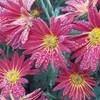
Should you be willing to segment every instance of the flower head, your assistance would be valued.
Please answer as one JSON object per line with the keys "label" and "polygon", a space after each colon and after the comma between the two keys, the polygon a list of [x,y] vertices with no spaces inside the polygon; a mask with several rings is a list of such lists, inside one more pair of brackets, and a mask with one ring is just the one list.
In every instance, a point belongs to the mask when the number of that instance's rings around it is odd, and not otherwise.
{"label": "flower head", "polygon": [[12,93],[16,99],[17,99],[22,96],[25,95],[25,91],[22,85],[22,84],[26,84],[28,82],[24,77],[24,76],[37,73],[38,71],[39,70],[34,70],[30,69],[32,68],[30,60],[28,60],[24,61],[24,55],[23,55],[19,57],[17,53],[15,52],[11,60],[12,61],[8,60],[8,58],[4,56],[4,60],[0,60],[0,83],[1,95],[2,95],[6,98],[8,97],[10,92],[12,91]]}
{"label": "flower head", "polygon": [[[70,18],[70,20],[66,18],[68,20],[64,20],[60,20],[60,18],[54,19],[54,18],[53,16],[50,20],[50,29],[47,25],[42,19],[37,19],[33,21],[34,26],[32,30],[31,28],[31,34],[28,41],[26,43],[23,47],[26,49],[25,54],[32,54],[32,55],[31,59],[35,61],[35,66],[38,67],[42,65],[42,67],[45,71],[46,70],[49,63],[51,63],[53,71],[55,65],[59,67],[60,66],[62,65],[60,64],[66,63],[64,57],[62,53],[63,51],[66,52],[70,52],[70,50],[63,44],[64,36],[70,32],[72,28],[72,24],[71,24],[74,18],[70,17],[70,15],[67,16],[67,17],[69,16]],[[64,21],[66,22],[65,24],[67,25],[64,25]]]}
{"label": "flower head", "polygon": [[5,2],[1,2],[0,0],[0,8],[1,6],[4,10],[1,14],[0,12],[0,16],[2,20],[0,20],[0,29],[4,30],[2,31],[3,35],[7,36],[6,37],[5,39],[6,43],[10,45],[15,48],[20,47],[27,41],[29,34],[30,29],[32,26],[32,21],[33,19],[31,15],[30,16],[30,11],[31,7],[35,0],[16,0],[16,2],[12,0],[6,0]]}
{"label": "flower head", "polygon": [[83,33],[79,35],[77,35],[72,37],[72,40],[76,41],[75,42],[74,46],[73,46],[72,50],[76,51],[75,52],[72,57],[72,58],[76,58],[76,62],[80,62],[80,67],[83,69],[90,69],[94,71],[96,71],[100,55],[100,24],[98,23],[100,20],[100,13],[94,8],[90,8],[89,11],[89,15],[88,13],[89,19],[88,17],[89,21],[90,22],[84,21],[76,21],[75,24],[75,29],[80,31]]}
{"label": "flower head", "polygon": [[61,73],[60,75],[59,73],[57,80],[56,78],[56,82],[60,83],[53,89],[54,91],[59,90],[63,88],[64,88],[63,95],[64,96],[68,96],[68,100],[86,100],[87,97],[89,100],[90,100],[90,96],[95,96],[95,94],[93,92],[93,87],[91,86],[96,86],[96,83],[91,76],[90,77],[87,70],[83,70],[83,71],[78,68],[79,66],[76,64],[72,64],[71,67],[71,69],[63,69]]}
{"label": "flower head", "polygon": [[21,100],[48,100],[46,96],[45,96],[43,91],[41,89],[37,89],[31,93],[24,96],[19,99]]}
{"label": "flower head", "polygon": [[[23,96],[18,99],[19,100],[48,100],[46,96],[44,96],[43,91],[40,89],[36,89],[36,90],[29,94]],[[15,98],[11,92],[10,92],[9,96],[11,100],[18,100],[16,99]],[[0,96],[0,100],[6,100],[5,97],[4,98],[1,94]]]}
{"label": "flower head", "polygon": [[94,7],[96,5],[98,0],[69,0],[68,2],[67,0],[65,4],[67,4],[67,7],[62,9],[62,11],[66,12],[64,11],[71,12],[75,12],[73,13],[78,12],[78,15],[81,16],[87,13],[88,13],[88,9],[91,4],[93,4]]}

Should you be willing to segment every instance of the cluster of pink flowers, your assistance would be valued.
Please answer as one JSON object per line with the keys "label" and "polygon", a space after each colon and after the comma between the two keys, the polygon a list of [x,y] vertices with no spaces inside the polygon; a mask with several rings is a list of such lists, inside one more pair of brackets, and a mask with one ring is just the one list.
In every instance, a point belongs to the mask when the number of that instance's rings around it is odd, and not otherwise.
{"label": "cluster of pink flowers", "polygon": [[[66,1],[67,7],[62,9],[62,11],[66,12],[66,14],[55,17],[51,16],[50,21],[50,25],[47,24],[43,19],[39,18],[35,18],[35,17],[31,15],[31,6],[34,5],[35,0],[14,0],[16,1],[9,0],[5,0],[5,2],[0,2],[0,6],[2,11],[0,11],[0,43],[3,43],[10,46],[14,49],[18,48],[19,49],[24,49],[24,50],[23,54],[19,57],[19,55],[15,52],[11,60],[9,60],[2,49],[0,49],[0,53],[4,56],[2,60],[0,60],[0,100],[6,100],[10,97],[13,100],[47,100],[42,90],[38,89],[29,94],[25,95],[25,90],[23,86],[23,84],[27,84],[28,82],[24,76],[38,74],[39,71],[38,68],[41,67],[43,71],[46,71],[49,64],[51,64],[53,72],[54,71],[58,69],[61,73],[58,76],[55,81],[59,84],[53,89],[54,91],[59,90],[63,88],[64,89],[63,96],[67,96],[69,100],[86,100],[86,98],[90,100],[91,95],[92,96],[96,96],[94,92],[93,91],[93,87],[97,86],[96,85],[96,81],[90,76],[89,72],[92,71],[96,71],[99,62],[100,54],[100,22],[99,24],[100,18],[100,12],[97,10],[96,5],[99,0],[70,0]],[[71,63],[71,61],[66,60],[66,59],[63,54],[64,53],[69,54],[73,53],[70,59],[75,59],[75,63]],[[88,20],[77,20],[77,18],[84,15],[85,14],[87,14],[88,18]],[[80,32],[80,34],[75,35],[69,34],[75,30],[76,30]],[[27,54],[31,54],[30,58],[26,60],[24,59],[24,55],[29,55]],[[34,62],[35,69],[32,69],[32,65]],[[71,65],[68,68],[67,65]]]}

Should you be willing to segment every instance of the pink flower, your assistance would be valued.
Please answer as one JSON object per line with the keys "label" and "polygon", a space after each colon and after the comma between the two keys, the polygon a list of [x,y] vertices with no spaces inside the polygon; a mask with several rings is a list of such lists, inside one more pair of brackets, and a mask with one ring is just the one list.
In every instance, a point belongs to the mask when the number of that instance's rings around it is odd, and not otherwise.
{"label": "pink flower", "polygon": [[24,96],[19,99],[21,100],[48,100],[47,97],[46,97],[41,89],[37,89],[31,93]]}
{"label": "pink flower", "polygon": [[92,2],[94,7],[96,5],[98,0],[68,0],[70,1],[66,1],[65,4],[67,4],[67,7],[62,9],[62,11],[67,12],[75,12],[73,13],[78,12],[78,15],[81,16],[87,13],[88,11],[88,9]]}
{"label": "pink flower", "polygon": [[62,70],[61,75],[60,73],[56,79],[56,82],[59,84],[52,90],[56,91],[64,88],[63,95],[63,96],[67,96],[68,98],[68,100],[86,100],[86,98],[90,100],[90,96],[96,96],[93,92],[93,87],[91,86],[96,86],[96,83],[91,76],[90,77],[87,70],[85,70],[83,71],[78,68],[79,66],[75,64],[72,64],[71,67],[71,69],[62,69],[61,72]]}
{"label": "pink flower", "polygon": [[2,7],[4,11],[1,13],[0,14],[0,31],[2,28],[2,32],[4,36],[6,36],[5,40],[7,44],[8,44],[15,48],[20,47],[22,46],[20,45],[23,45],[28,39],[30,29],[32,26],[32,22],[33,18],[30,14],[29,12],[30,12],[31,7],[35,0],[16,0],[16,2],[12,0],[6,0],[5,2],[1,2],[0,0],[0,7]]}
{"label": "pink flower", "polygon": [[1,95],[5,97],[6,98],[8,97],[10,92],[12,92],[12,93],[17,100],[24,95],[25,95],[25,91],[22,85],[28,83],[28,82],[24,77],[24,76],[29,75],[35,74],[39,71],[36,69],[32,70],[31,68],[32,68],[30,60],[25,60],[24,62],[24,55],[23,55],[19,57],[17,53],[15,52],[11,60],[8,60],[7,56],[6,58],[5,55],[1,49],[0,48],[0,52],[2,52],[4,56],[4,59],[2,60],[0,60],[0,83]]}
{"label": "pink flower", "polygon": [[37,67],[42,66],[43,70],[46,70],[49,63],[51,63],[53,71],[55,70],[54,66],[57,66],[59,68],[61,65],[66,63],[65,59],[62,53],[63,51],[69,53],[70,51],[67,47],[67,46],[63,44],[64,36],[69,33],[72,29],[72,24],[70,23],[72,23],[74,18],[69,15],[65,17],[69,17],[67,18],[64,17],[64,20],[63,17],[54,19],[54,18],[53,16],[50,20],[50,29],[48,26],[42,19],[37,19],[33,21],[34,26],[30,33],[31,33],[31,34],[28,41],[26,43],[23,47],[26,49],[25,54],[32,54],[31,60],[36,61],[35,63],[35,67]]}
{"label": "pink flower", "polygon": [[[46,96],[43,95],[43,91],[40,90],[42,89],[36,89],[36,90],[29,94],[25,95],[24,96],[19,98],[20,99],[15,99],[15,98],[11,92],[10,92],[9,96],[11,100],[48,100]],[[1,94],[0,99],[1,100],[6,100],[5,97],[4,98]]]}
{"label": "pink flower", "polygon": [[89,22],[85,21],[76,21],[75,24],[75,29],[80,31],[83,33],[75,36],[72,36],[72,39],[70,36],[71,41],[72,40],[76,42],[73,44],[71,45],[73,45],[71,49],[75,51],[75,52],[72,57],[72,58],[76,58],[76,62],[80,62],[80,67],[83,69],[90,69],[94,71],[96,71],[98,63],[100,56],[100,22],[99,24],[100,18],[100,14],[95,8],[91,8],[90,7],[88,16]]}

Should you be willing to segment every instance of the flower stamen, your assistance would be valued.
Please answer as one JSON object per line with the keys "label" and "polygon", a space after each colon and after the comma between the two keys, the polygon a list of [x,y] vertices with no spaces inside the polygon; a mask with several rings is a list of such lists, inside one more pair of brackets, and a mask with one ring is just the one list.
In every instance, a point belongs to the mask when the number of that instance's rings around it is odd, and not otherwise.
{"label": "flower stamen", "polygon": [[15,84],[20,77],[20,75],[18,71],[14,69],[13,69],[9,71],[5,74],[5,77],[9,83],[10,82],[11,84]]}
{"label": "flower stamen", "polygon": [[43,39],[43,43],[45,47],[51,49],[55,49],[57,46],[58,42],[58,38],[56,36],[52,35],[45,35]]}
{"label": "flower stamen", "polygon": [[94,28],[90,33],[89,31],[89,35],[90,43],[94,46],[99,45],[100,43],[100,28]]}
{"label": "flower stamen", "polygon": [[79,74],[75,73],[76,74],[73,74],[70,76],[71,82],[75,87],[81,87],[84,83],[85,81],[83,76]]}

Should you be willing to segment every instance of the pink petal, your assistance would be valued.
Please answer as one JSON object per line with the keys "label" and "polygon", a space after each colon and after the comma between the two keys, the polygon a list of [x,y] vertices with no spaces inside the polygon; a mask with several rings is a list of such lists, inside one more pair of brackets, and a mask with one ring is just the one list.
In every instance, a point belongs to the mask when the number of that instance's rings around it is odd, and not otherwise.
{"label": "pink petal", "polygon": [[28,11],[30,11],[32,6],[35,1],[36,0],[22,0],[24,5]]}

